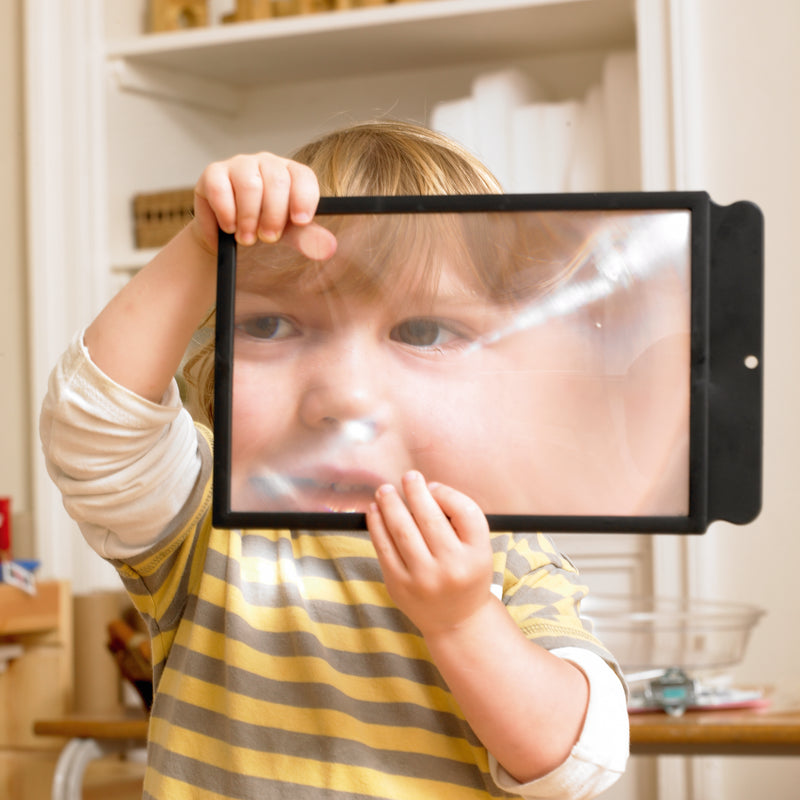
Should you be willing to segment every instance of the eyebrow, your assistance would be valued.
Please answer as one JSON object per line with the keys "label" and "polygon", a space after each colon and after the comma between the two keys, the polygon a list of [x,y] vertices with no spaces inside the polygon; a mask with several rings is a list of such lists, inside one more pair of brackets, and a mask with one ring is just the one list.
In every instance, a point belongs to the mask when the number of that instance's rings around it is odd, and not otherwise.
{"label": "eyebrow", "polygon": [[[277,300],[305,295],[322,296],[329,294],[341,297],[367,295],[384,295],[388,301],[399,296],[404,301],[410,298],[415,302],[429,304],[441,302],[468,303],[480,302],[493,303],[492,298],[478,286],[471,286],[468,281],[445,273],[458,271],[452,267],[443,267],[437,271],[438,275],[434,282],[425,279],[426,269],[403,268],[401,264],[399,270],[389,270],[383,275],[374,276],[365,271],[348,274],[348,268],[335,269],[331,275],[324,273],[309,278],[296,274],[288,280],[282,279],[279,273],[256,270],[237,276],[236,292],[275,298]],[[342,283],[345,289],[339,289]]]}

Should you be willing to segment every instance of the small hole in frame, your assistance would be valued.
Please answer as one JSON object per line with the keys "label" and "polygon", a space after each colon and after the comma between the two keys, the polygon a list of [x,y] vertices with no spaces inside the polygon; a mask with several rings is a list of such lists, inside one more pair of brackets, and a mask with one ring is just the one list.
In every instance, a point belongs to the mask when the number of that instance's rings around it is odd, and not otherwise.
{"label": "small hole in frame", "polygon": [[752,370],[756,369],[759,365],[759,358],[754,355],[749,355],[744,358],[744,364],[746,368]]}

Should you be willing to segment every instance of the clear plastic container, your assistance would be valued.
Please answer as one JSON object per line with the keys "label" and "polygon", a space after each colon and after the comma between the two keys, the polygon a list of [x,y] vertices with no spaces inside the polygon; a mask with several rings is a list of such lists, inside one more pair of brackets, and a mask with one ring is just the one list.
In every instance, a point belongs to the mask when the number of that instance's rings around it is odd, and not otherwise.
{"label": "clear plastic container", "polygon": [[582,615],[592,621],[595,634],[617,658],[625,675],[678,668],[688,673],[724,671],[738,664],[743,658],[751,632],[765,611],[752,605],[691,599],[632,596],[589,595],[581,607]]}

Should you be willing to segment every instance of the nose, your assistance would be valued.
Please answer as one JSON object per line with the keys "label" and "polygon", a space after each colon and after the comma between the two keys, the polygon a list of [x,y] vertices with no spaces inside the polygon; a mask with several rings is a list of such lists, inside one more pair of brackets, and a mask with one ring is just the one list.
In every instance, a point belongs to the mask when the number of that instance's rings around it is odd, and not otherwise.
{"label": "nose", "polygon": [[387,389],[386,368],[375,348],[363,342],[351,340],[322,347],[304,371],[304,381],[299,407],[301,423],[310,428],[343,434],[353,443],[369,443],[379,436],[389,424],[390,408]]}

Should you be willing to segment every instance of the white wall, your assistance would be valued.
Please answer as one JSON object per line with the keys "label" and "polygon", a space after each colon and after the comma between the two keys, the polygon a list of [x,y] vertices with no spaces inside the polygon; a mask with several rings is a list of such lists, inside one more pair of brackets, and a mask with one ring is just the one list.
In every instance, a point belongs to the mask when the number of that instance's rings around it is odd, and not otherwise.
{"label": "white wall", "polygon": [[[800,633],[796,612],[800,545],[800,522],[797,499],[800,482],[800,358],[800,270],[796,244],[800,220],[798,193],[800,182],[800,53],[796,45],[800,32],[800,4],[795,0],[696,0],[697,48],[691,55],[699,103],[691,126],[702,135],[688,165],[692,188],[705,188],[719,204],[746,198],[759,204],[765,214],[766,244],[764,505],[758,521],[744,528],[720,524],[691,545],[694,569],[689,584],[707,596],[753,603],[767,609],[767,616],[759,623],[737,677],[740,683],[774,684],[780,696],[800,702]],[[696,759],[697,798],[795,800],[800,794],[800,758],[752,759]]]}
{"label": "white wall", "polygon": [[31,479],[30,402],[28,387],[27,348],[27,308],[25,256],[23,157],[23,98],[21,36],[21,0],[5,0],[0,6],[0,177],[0,218],[3,230],[2,259],[0,266],[0,495],[12,497],[14,516],[15,554],[19,556],[31,555],[33,545],[30,536]]}
{"label": "white wall", "polygon": [[799,516],[796,499],[800,481],[800,372],[797,368],[800,339],[800,271],[795,244],[800,216],[797,194],[800,183],[800,56],[795,43],[800,31],[800,4],[793,0],[702,0],[703,52],[703,137],[700,181],[717,202],[726,203],[742,198],[756,201],[764,211],[766,235],[765,384],[765,467],[763,511],[756,523],[744,528],[720,525],[697,550],[700,559],[714,551],[715,563],[702,562],[704,580],[714,582],[717,592],[770,607],[770,613],[759,628],[742,673],[752,680],[766,673],[773,681],[800,691],[800,635],[793,635],[792,588],[798,583],[795,566],[800,558]]}

